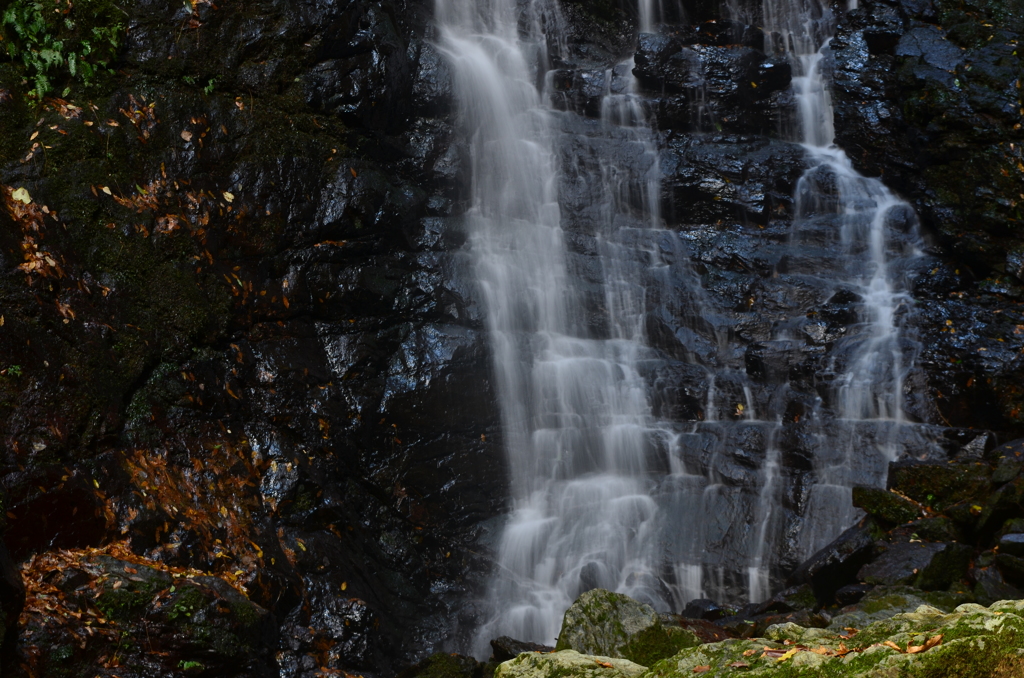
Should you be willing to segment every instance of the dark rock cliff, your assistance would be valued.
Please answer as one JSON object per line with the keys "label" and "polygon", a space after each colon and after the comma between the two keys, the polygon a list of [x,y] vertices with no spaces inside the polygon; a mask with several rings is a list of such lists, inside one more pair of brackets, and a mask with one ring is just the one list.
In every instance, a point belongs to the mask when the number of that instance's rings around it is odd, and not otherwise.
{"label": "dark rock cliff", "polygon": [[[320,668],[387,674],[429,651],[457,646],[449,630],[472,624],[496,517],[504,511],[507,491],[486,343],[460,223],[468,159],[456,129],[449,72],[430,40],[431,6],[425,1],[232,0],[168,3],[82,0],[59,15],[90,35],[109,29],[119,37],[107,69],[52,70],[44,93],[30,62],[16,55],[0,64],[0,472],[6,496],[6,546],[30,585],[17,662],[29,676],[100,667],[121,676],[218,675],[312,675]],[[649,367],[660,417],[701,422],[715,330],[736,342],[723,368],[755,379],[755,402],[785,414],[786,512],[793,520],[805,510],[814,449],[802,415],[812,409],[828,352],[856,318],[842,289],[815,289],[800,280],[818,261],[784,256],[804,155],[798,145],[778,141],[792,105],[787,64],[765,48],[758,21],[725,21],[708,2],[667,14],[664,35],[635,37],[631,12],[618,3],[565,3],[569,53],[556,55],[553,99],[581,162],[596,164],[602,149],[588,125],[618,61],[631,54],[659,131],[664,213],[708,296],[709,318],[684,297],[693,280],[674,281],[680,298],[653,298],[647,331],[665,359]],[[838,140],[856,165],[913,201],[931,237],[928,253],[907,275],[917,303],[908,320],[923,348],[907,389],[910,417],[936,426],[951,456],[979,455],[1023,431],[1024,396],[1019,377],[1024,334],[1024,257],[1018,229],[1022,182],[1020,8],[1000,3],[866,1],[842,19],[832,49]],[[59,598],[68,617],[102,611],[105,643],[85,643],[84,627],[48,623],[46,601]],[[741,442],[718,463],[720,475],[737,488],[748,483],[757,441]],[[16,572],[0,550],[2,631],[21,607]],[[592,260],[589,218],[583,209],[566,221],[580,271]],[[592,189],[566,179],[563,202],[586,206]],[[721,419],[733,418],[738,382],[724,379]],[[801,343],[770,342],[772,324],[786,320]],[[5,23],[5,41],[30,48],[33,36]],[[783,403],[767,387],[781,378],[788,383]],[[224,580],[246,588],[248,600],[236,598]]]}
{"label": "dark rock cliff", "polygon": [[[268,647],[294,675],[319,666],[386,672],[401,658],[437,644],[447,630],[449,605],[470,593],[483,522],[503,509],[504,479],[480,315],[459,247],[463,152],[453,136],[450,86],[441,57],[424,39],[431,13],[428,2],[132,2],[110,13],[100,0],[77,3],[61,16],[86,33],[108,20],[121,38],[116,59],[86,82],[66,71],[51,74],[54,89],[30,98],[31,71],[16,58],[0,67],[4,209],[0,211],[0,429],[3,441],[0,469],[8,496],[6,542],[16,562],[55,549],[87,549],[128,541],[132,552],[171,567],[197,568],[245,586],[252,600],[272,611],[283,631]],[[64,641],[38,629],[22,638],[32,672],[50,675],[66,666],[97,662],[105,650],[75,649],[57,661],[44,648]],[[175,650],[161,670],[139,675],[171,675],[185,659]],[[7,24],[7,40],[29,42]],[[114,664],[131,665],[129,650]]]}

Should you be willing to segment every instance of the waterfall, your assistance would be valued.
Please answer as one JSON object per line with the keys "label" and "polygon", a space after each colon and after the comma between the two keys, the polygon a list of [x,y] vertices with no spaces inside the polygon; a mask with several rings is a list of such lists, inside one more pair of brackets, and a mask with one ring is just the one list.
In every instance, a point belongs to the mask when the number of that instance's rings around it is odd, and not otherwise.
{"label": "waterfall", "polygon": [[[829,6],[816,0],[765,0],[763,8],[767,47],[787,55],[793,69],[793,85],[797,106],[797,129],[790,135],[806,149],[809,167],[798,183],[792,241],[831,249],[838,255],[831,279],[858,308],[859,329],[835,343],[830,413],[816,412],[820,438],[839,453],[815,461],[816,483],[811,489],[800,545],[802,556],[808,556],[838,534],[855,519],[857,511],[850,504],[850,490],[856,479],[851,470],[857,457],[873,456],[873,482],[884,482],[887,463],[900,455],[900,437],[917,435],[906,422],[903,409],[903,379],[916,354],[918,346],[902,334],[898,317],[914,302],[899,271],[910,260],[920,255],[916,216],[911,206],[891,192],[880,180],[859,175],[844,151],[834,145],[833,113],[827,76],[828,48],[835,22]],[[827,415],[836,419],[829,427],[821,425]],[[927,448],[928,442],[920,439],[917,446]],[[829,229],[822,239],[821,228]]]}
{"label": "waterfall", "polygon": [[[664,449],[669,434],[654,428],[646,385],[637,364],[647,353],[643,319],[647,289],[641,279],[666,268],[653,226],[659,198],[657,152],[643,112],[632,90],[632,63],[608,71],[603,120],[571,132],[561,129],[567,114],[553,113],[534,84],[542,81],[546,44],[557,41],[558,7],[536,2],[525,7],[525,32],[514,0],[439,0],[437,14],[443,48],[454,67],[464,129],[470,135],[473,161],[471,206],[467,214],[471,251],[484,298],[511,479],[513,509],[499,547],[498,568],[489,603],[492,618],[479,633],[476,653],[486,654],[486,640],[504,634],[551,644],[557,635],[563,612],[581,591],[597,586],[621,590],[665,608],[666,604],[653,566],[658,508],[651,494],[649,459]],[[587,294],[570,274],[557,192],[558,181],[579,181],[599,189],[592,212],[594,246],[600,266],[599,319],[587,318]],[[575,140],[593,150],[593,162],[573,176],[558,171],[556,156],[559,145]],[[630,149],[628,167],[607,161],[596,148],[605,139]],[[637,223],[635,211],[648,215]]]}
{"label": "waterfall", "polygon": [[[768,0],[764,8],[770,45],[792,60],[799,121],[791,140],[805,147],[809,166],[799,183],[790,247],[818,250],[828,269],[803,271],[805,282],[855,306],[858,320],[830,351],[817,404],[784,423],[789,377],[754,383],[742,346],[734,341],[689,267],[684,234],[661,223],[659,145],[632,77],[632,59],[603,72],[605,91],[599,120],[555,110],[550,101],[552,56],[562,58],[561,17],[556,0],[437,0],[438,44],[453,67],[462,131],[470,143],[472,184],[466,219],[470,251],[484,304],[511,486],[511,509],[498,546],[495,569],[472,652],[485,658],[489,640],[501,635],[550,644],[557,637],[563,613],[581,592],[597,587],[621,591],[664,611],[679,610],[691,599],[710,595],[726,602],[763,600],[779,582],[780,552],[791,561],[811,554],[856,519],[849,499],[853,483],[883,483],[886,466],[907,443],[901,396],[903,376],[914,357],[914,344],[901,336],[899,316],[910,299],[892,262],[916,256],[913,211],[878,181],[860,176],[833,142],[832,113],[824,64],[832,22],[829,11],[812,0]],[[812,483],[800,510],[784,509],[786,430],[801,418],[811,440]],[[685,322],[674,324],[701,349],[681,361],[649,346],[646,327],[652,309]],[[674,378],[705,384],[703,408],[678,420],[666,414],[658,384]],[[798,349],[801,314],[776,323],[770,343]],[[640,27],[653,27],[659,2],[642,0]],[[901,223],[905,234],[890,237]]]}

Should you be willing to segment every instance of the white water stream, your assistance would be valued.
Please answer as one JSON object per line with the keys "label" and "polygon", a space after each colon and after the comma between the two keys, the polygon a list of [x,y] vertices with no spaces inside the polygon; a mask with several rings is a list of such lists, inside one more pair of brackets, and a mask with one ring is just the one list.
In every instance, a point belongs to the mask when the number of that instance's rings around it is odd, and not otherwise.
{"label": "white water stream", "polygon": [[765,31],[769,39],[766,48],[785,52],[793,68],[793,87],[797,100],[798,128],[793,135],[807,150],[809,167],[798,184],[792,241],[813,240],[824,216],[833,229],[822,245],[841,252],[838,269],[829,273],[859,300],[860,331],[839,341],[843,345],[835,352],[846,360],[833,366],[832,407],[836,423],[827,442],[840,453],[816,464],[817,483],[812,487],[800,540],[802,554],[807,557],[852,523],[858,512],[851,505],[853,455],[875,454],[878,480],[884,481],[885,464],[900,455],[899,435],[916,435],[907,428],[902,405],[904,376],[918,349],[912,341],[901,341],[898,314],[913,302],[904,282],[891,263],[921,255],[913,207],[893,194],[880,180],[859,175],[843,150],[834,145],[833,108],[825,68],[834,20],[828,5],[815,0],[763,0]]}
{"label": "white water stream", "polygon": [[[578,170],[578,180],[599,187],[594,237],[603,312],[599,330],[585,315],[584,291],[571,270],[558,191],[567,170],[558,162],[569,114],[553,112],[538,86],[548,69],[547,45],[559,43],[561,20],[556,0],[436,0],[440,45],[453,66],[463,127],[472,148],[471,206],[467,214],[470,247],[485,305],[511,482],[512,510],[501,541],[488,606],[489,621],[478,631],[473,653],[486,657],[488,640],[503,635],[553,645],[564,612],[580,592],[596,586],[621,591],[661,609],[678,611],[689,599],[743,588],[752,602],[770,595],[769,566],[780,532],[780,420],[759,419],[745,374],[727,370],[710,376],[705,421],[686,430],[655,420],[641,365],[654,358],[645,337],[646,299],[684,266],[674,250],[680,240],[660,223],[658,151],[641,103],[631,90],[631,63],[615,71],[627,84],[614,91],[609,70],[601,120],[592,122],[581,144],[598,147],[601,139],[635,150],[625,166],[606,159]],[[785,41],[794,65],[801,133],[811,166],[801,183],[793,241],[799,243],[819,215],[842,215],[835,245],[843,248],[845,270],[836,272],[861,300],[863,328],[847,341],[846,363],[834,365],[836,417],[847,424],[821,432],[825,444],[844,451],[817,463],[801,545],[807,556],[851,523],[849,455],[862,447],[859,424],[870,421],[891,433],[901,425],[900,379],[906,359],[899,348],[896,314],[907,295],[889,272],[887,231],[890,212],[905,206],[878,181],[857,175],[842,151],[832,146],[832,114],[819,51],[828,39],[829,16],[814,2],[766,0],[765,21]],[[734,487],[715,472],[714,456],[739,435],[760,436],[766,452],[750,497],[737,504]],[[718,422],[718,383],[741,383],[735,417]],[[884,461],[897,455],[892,435],[875,433],[872,442]],[[640,0],[641,26],[651,31],[655,0]],[[723,563],[727,551],[742,562]],[[727,571],[746,571],[746,582]],[[712,462],[686,461],[700,455]]]}

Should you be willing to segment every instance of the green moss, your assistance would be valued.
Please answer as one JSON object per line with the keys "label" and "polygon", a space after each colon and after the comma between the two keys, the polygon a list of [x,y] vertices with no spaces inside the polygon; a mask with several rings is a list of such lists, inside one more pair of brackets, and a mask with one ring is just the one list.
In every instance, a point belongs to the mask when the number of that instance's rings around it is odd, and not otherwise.
{"label": "green moss", "polygon": [[856,486],[852,492],[854,506],[862,509],[871,515],[892,524],[901,524],[915,520],[921,515],[921,507],[915,503],[890,491],[882,489]]}
{"label": "green moss", "polygon": [[643,666],[651,666],[658,661],[676,654],[682,649],[699,645],[700,641],[694,634],[681,628],[665,627],[660,624],[656,624],[632,636],[626,644],[621,648],[621,656]]}
{"label": "green moss", "polygon": [[184,623],[209,603],[208,597],[199,587],[186,583],[177,590],[175,597],[166,612],[166,616],[168,620]]}
{"label": "green moss", "polygon": [[127,585],[117,589],[106,589],[96,600],[96,605],[104,614],[107,618],[123,622],[129,621],[136,617],[148,604],[152,600],[154,593],[154,586],[147,584],[139,584],[135,586]]}
{"label": "green moss", "polygon": [[249,602],[232,602],[230,605],[233,619],[237,621],[241,626],[249,628],[256,626],[261,622],[262,618],[255,605]]}

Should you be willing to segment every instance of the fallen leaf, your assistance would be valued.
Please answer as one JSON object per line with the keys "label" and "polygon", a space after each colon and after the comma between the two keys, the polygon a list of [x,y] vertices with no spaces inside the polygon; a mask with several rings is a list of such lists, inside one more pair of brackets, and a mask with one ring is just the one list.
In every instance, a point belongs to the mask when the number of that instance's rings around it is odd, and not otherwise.
{"label": "fallen leaf", "polygon": [[887,647],[888,647],[897,651],[904,654],[904,650],[897,644],[890,640],[887,640],[880,644]]}
{"label": "fallen leaf", "polygon": [[357,172],[354,168],[350,168],[350,172],[351,174],[354,178],[358,177],[358,173]]}
{"label": "fallen leaf", "polygon": [[702,673],[706,672],[710,670],[710,665],[701,665],[703,666],[698,666],[693,669],[693,673]]}
{"label": "fallen leaf", "polygon": [[604,668],[613,668],[613,667],[612,663],[595,660],[595,663],[600,666]]}
{"label": "fallen leaf", "polygon": [[736,661],[727,665],[732,668],[749,668],[750,664],[746,662],[740,661]]}
{"label": "fallen leaf", "polygon": [[181,138],[186,141],[186,142],[191,141],[192,137],[193,136],[191,132],[187,130],[183,130],[180,134]]}
{"label": "fallen leaf", "polygon": [[342,582],[341,587],[340,587],[342,591],[345,591],[347,588],[347,582]]}
{"label": "fallen leaf", "polygon": [[943,636],[941,634],[929,638],[923,645],[917,646],[908,645],[906,652],[908,654],[914,654],[924,652],[940,644]]}
{"label": "fallen leaf", "polygon": [[24,187],[20,187],[22,188],[15,189],[11,194],[12,199],[27,205],[32,202],[29,192]]}
{"label": "fallen leaf", "polygon": [[229,192],[223,192],[223,196],[225,201],[229,203],[233,202],[234,198],[233,194]]}
{"label": "fallen leaf", "polygon": [[755,649],[749,649],[743,652],[743,656],[747,657],[751,656],[757,652],[757,650]]}
{"label": "fallen leaf", "polygon": [[112,195],[110,188],[107,186],[102,186],[101,188],[102,192],[103,192],[108,195]]}
{"label": "fallen leaf", "polygon": [[813,649],[808,649],[808,651],[821,655],[828,655],[832,653],[832,650],[823,646]]}
{"label": "fallen leaf", "polygon": [[801,650],[798,648],[792,648],[784,653],[782,656],[778,657],[777,662],[781,663],[789,659]]}

